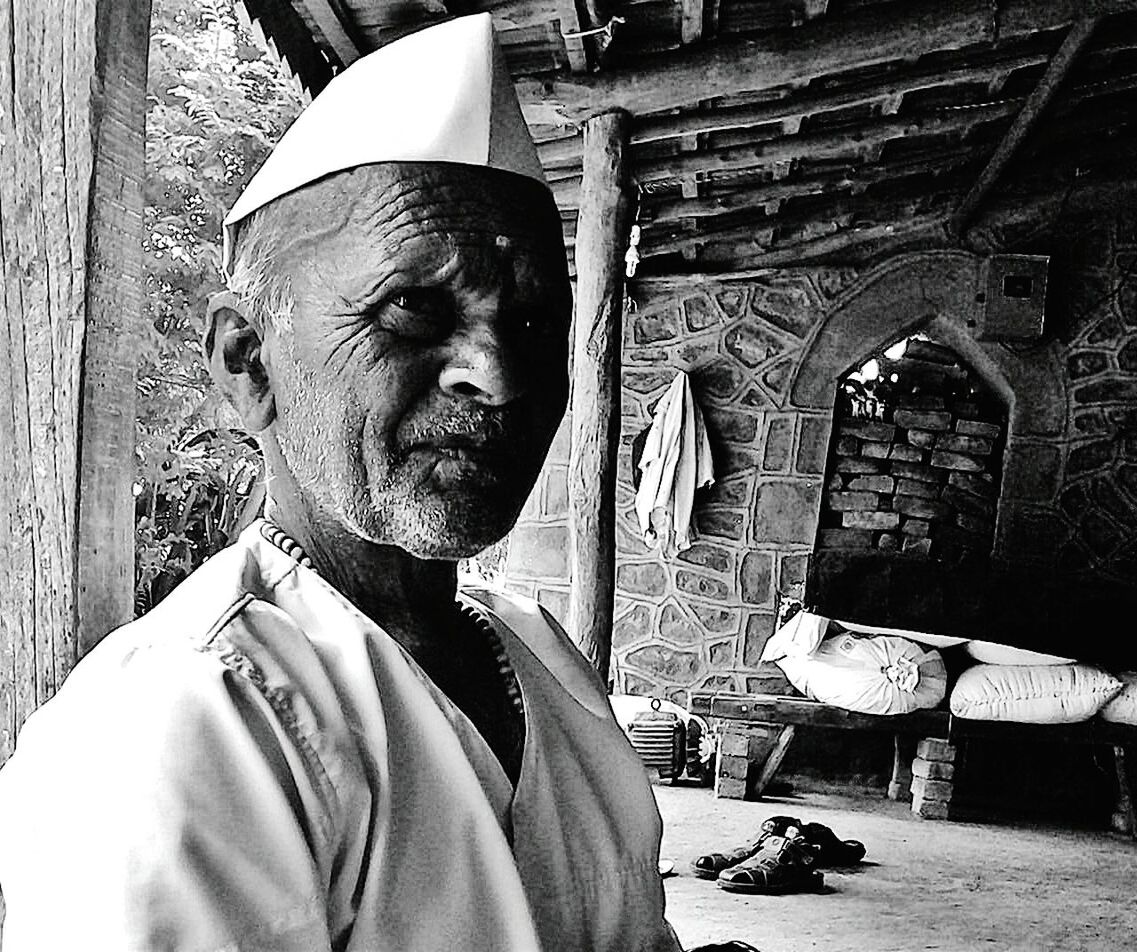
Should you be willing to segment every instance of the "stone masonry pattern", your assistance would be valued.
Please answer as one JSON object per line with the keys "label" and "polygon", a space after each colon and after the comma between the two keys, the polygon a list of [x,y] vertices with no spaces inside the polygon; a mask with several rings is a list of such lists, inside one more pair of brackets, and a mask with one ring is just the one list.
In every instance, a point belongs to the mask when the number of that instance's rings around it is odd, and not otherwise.
{"label": "stone masonry pattern", "polygon": [[[817,540],[831,436],[839,377],[900,338],[922,327],[934,341],[940,328],[965,326],[964,314],[891,314],[928,296],[923,290],[898,304],[896,287],[905,287],[907,262],[895,262],[898,283],[838,268],[785,271],[743,280],[636,289],[624,321],[621,441],[617,493],[617,581],[612,668],[618,692],[664,695],[683,704],[690,690],[773,692],[789,690],[777,667],[757,662],[774,625],[779,599],[800,594],[809,555]],[[1137,584],[1137,218],[1074,229],[1064,223],[1050,244],[1052,289],[1043,340],[1013,343],[938,341],[1017,395],[1005,439],[993,556]],[[696,494],[694,546],[671,560],[642,543],[633,508],[631,445],[678,369],[687,371],[706,418],[714,454],[716,484]],[[560,620],[568,616],[567,428],[562,426],[543,472],[510,539],[506,581],[511,589],[540,599]],[[833,374],[815,388],[830,398],[795,403],[799,371],[824,345]],[[844,316],[858,295],[880,316],[880,328]],[[995,442],[1000,438],[985,430],[966,435]],[[925,275],[942,270],[933,260]]]}

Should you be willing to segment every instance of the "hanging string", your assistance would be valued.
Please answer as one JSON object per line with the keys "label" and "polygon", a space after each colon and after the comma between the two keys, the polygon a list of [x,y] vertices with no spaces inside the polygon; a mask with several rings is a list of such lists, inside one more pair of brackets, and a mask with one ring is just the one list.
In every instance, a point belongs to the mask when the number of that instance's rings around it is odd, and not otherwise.
{"label": "hanging string", "polygon": [[[630,228],[629,241],[625,256],[625,275],[628,280],[634,277],[641,258],[638,248],[642,231],[639,223],[642,204],[643,188],[636,182],[636,192],[633,222]],[[632,297],[628,289],[628,282],[625,280],[623,308],[625,314],[633,313],[638,309],[638,304]]]}
{"label": "hanging string", "polygon": [[639,223],[642,200],[642,189],[637,183],[637,190],[633,220],[630,230],[628,247],[625,254],[625,273],[627,278],[634,278],[640,259],[638,248],[641,236],[641,227]]}
{"label": "hanging string", "polygon": [[623,24],[627,22],[623,16],[612,16],[606,24],[595,28],[578,31],[562,32],[561,34],[564,39],[574,39],[593,36],[603,33],[608,39],[612,38],[614,27],[616,23]]}

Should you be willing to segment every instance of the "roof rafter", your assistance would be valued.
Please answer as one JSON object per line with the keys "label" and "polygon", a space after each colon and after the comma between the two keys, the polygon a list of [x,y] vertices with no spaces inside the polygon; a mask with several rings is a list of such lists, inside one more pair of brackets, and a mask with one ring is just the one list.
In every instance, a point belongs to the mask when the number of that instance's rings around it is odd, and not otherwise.
{"label": "roof rafter", "polygon": [[1002,172],[1025,140],[1037,126],[1040,119],[1057,93],[1079,54],[1085,47],[1100,22],[1100,17],[1086,17],[1074,23],[1037,86],[1032,92],[971,189],[964,197],[948,223],[949,234],[958,237],[995,184]]}
{"label": "roof rafter", "polygon": [[647,66],[610,71],[600,75],[520,78],[516,84],[527,118],[532,122],[577,126],[590,116],[612,108],[622,108],[637,116],[695,104],[700,101],[804,83],[814,78],[899,61],[911,61],[929,53],[951,51],[1062,28],[1085,15],[1084,6],[1098,15],[1137,10],[1136,0],[1011,0],[997,8],[988,0],[945,0],[939,3],[906,5],[904,14],[887,20],[871,9],[833,22],[825,18],[792,30],[793,43],[787,42],[786,31],[776,31],[753,40],[686,47]]}
{"label": "roof rafter", "polygon": [[[631,143],[636,146],[697,134],[723,132],[764,124],[801,118],[805,116],[854,106],[885,102],[909,93],[950,84],[963,84],[980,81],[988,82],[1008,75],[1019,69],[1045,64],[1049,57],[1042,52],[1012,57],[986,65],[968,66],[953,70],[941,68],[917,70],[879,82],[823,93],[792,95],[769,103],[705,113],[645,118],[633,124]],[[545,168],[563,165],[580,165],[581,139],[575,135],[538,144],[538,152]]]}
{"label": "roof rafter", "polygon": [[781,137],[750,145],[718,150],[714,153],[680,156],[640,163],[634,166],[635,179],[641,184],[691,177],[740,172],[745,173],[804,158],[815,160],[841,159],[856,155],[872,157],[888,142],[918,134],[930,136],[968,133],[980,123],[1002,120],[1014,114],[1017,102],[999,102],[969,110],[916,116],[888,117],[851,128]]}

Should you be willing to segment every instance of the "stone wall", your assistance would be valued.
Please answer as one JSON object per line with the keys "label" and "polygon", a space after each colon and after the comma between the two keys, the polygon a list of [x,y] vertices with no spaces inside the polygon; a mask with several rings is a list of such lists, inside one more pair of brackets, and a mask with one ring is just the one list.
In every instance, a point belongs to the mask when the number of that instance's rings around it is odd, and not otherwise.
{"label": "stone wall", "polygon": [[[1137,584],[1137,266],[1137,230],[1132,222],[1106,223],[1079,235],[1067,227],[1046,247],[1053,256],[1046,332],[1041,340],[1011,344],[976,340],[974,333],[983,272],[979,257],[956,251],[914,253],[890,260],[863,274],[836,268],[784,271],[734,280],[639,284],[629,289],[636,303],[625,318],[622,439],[618,490],[616,621],[613,634],[613,671],[618,691],[665,694],[683,703],[690,689],[767,691],[786,687],[778,669],[758,666],[759,655],[773,629],[780,596],[799,594],[817,535],[838,380],[872,353],[917,330],[958,354],[1010,408],[994,547],[995,558],[1089,573],[1131,586]],[[679,369],[687,371],[706,417],[715,457],[717,483],[696,495],[696,543],[673,560],[643,545],[633,511],[631,441],[649,422],[652,408]],[[508,585],[542,600],[563,620],[568,590],[566,507],[567,431],[564,427],[509,543]]]}

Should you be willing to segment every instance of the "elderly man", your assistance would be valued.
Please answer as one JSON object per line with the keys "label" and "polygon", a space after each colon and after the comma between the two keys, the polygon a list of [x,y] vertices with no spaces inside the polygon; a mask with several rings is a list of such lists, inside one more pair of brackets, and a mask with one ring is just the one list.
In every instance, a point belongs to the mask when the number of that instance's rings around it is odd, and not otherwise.
{"label": "elderly man", "polygon": [[0,883],[8,908],[4,950],[411,951],[428,950],[631,952],[679,948],[665,917],[657,865],[661,823],[644,771],[612,717],[603,686],[554,621],[533,602],[487,592],[457,593],[455,564],[508,532],[531,487],[565,407],[570,292],[556,209],[504,74],[487,15],[455,20],[412,36],[365,58],[337,78],[287,133],[225,222],[231,289],[211,301],[205,349],[216,381],[263,446],[269,476],[265,516],[145,617],[113,633],[75,669],[57,696],[30,719],[0,780]]}

